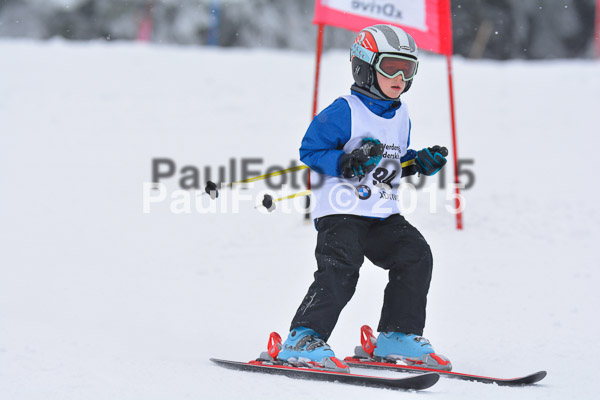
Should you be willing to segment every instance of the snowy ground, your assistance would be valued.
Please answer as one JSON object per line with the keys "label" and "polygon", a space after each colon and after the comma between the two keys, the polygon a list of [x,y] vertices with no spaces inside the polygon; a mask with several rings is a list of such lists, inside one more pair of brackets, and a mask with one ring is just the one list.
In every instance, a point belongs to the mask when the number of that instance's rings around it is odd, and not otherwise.
{"label": "snowy ground", "polygon": [[[600,388],[592,371],[600,354],[597,341],[600,336],[597,247],[599,242],[598,180],[593,178],[600,139],[600,63],[591,61],[497,62],[454,60],[460,157],[475,160],[476,185],[466,193],[465,231],[455,231],[453,216],[445,212],[446,192],[437,193],[436,213],[430,213],[429,195],[420,191],[416,210],[407,217],[430,241],[436,261],[425,333],[439,352],[451,358],[457,371],[512,377],[546,368],[549,376],[537,387],[516,388],[443,380],[426,392],[415,394],[302,381],[222,370],[208,362],[209,357],[250,360],[265,348],[268,335],[273,329],[285,335],[292,316],[312,278],[316,231],[296,213],[261,214],[247,201],[238,213],[171,213],[168,202],[153,205],[150,214],[142,213],[143,183],[150,181],[152,158],[169,157],[181,166],[227,166],[230,158],[261,157],[260,173],[273,164],[286,167],[297,158],[297,148],[310,119],[314,56],[307,53],[142,46],[125,44],[1,41],[0,50],[0,391],[2,399],[310,399],[399,398],[434,397],[447,399],[592,398]],[[415,84],[405,99],[411,108],[414,148],[450,142],[445,66],[442,57],[424,56]],[[355,297],[343,313],[330,342],[339,356],[348,355],[359,340],[359,327],[366,323],[376,327],[387,274],[366,262]],[[351,80],[346,51],[324,55],[320,103],[323,107],[348,90]],[[178,188],[178,177],[165,181],[170,191]]]}

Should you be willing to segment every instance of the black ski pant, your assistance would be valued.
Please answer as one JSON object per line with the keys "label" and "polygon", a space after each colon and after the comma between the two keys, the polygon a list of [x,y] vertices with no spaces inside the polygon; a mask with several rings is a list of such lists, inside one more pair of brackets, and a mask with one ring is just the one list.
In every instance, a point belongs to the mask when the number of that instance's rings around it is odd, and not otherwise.
{"label": "black ski pant", "polygon": [[315,252],[318,268],[314,275],[314,280],[293,319],[291,329],[303,326],[313,329],[327,340],[331,334],[342,310],[354,294],[359,275],[359,271],[365,256],[375,265],[389,271],[389,281],[384,293],[384,301],[378,331],[383,332],[403,332],[422,335],[425,323],[427,295],[431,280],[433,260],[429,245],[417,229],[407,222],[403,216],[395,214],[383,220],[352,215],[340,215],[323,216],[315,222],[318,231],[317,244]]}

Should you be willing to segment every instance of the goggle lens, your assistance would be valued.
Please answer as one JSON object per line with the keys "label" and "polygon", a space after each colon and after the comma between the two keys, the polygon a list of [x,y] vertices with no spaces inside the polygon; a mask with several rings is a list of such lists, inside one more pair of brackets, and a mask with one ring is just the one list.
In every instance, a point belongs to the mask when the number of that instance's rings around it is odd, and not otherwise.
{"label": "goggle lens", "polygon": [[402,74],[404,82],[412,79],[416,73],[417,67],[417,61],[407,58],[400,58],[397,56],[381,55],[377,63],[376,68],[380,73],[388,78],[394,78],[401,74]]}

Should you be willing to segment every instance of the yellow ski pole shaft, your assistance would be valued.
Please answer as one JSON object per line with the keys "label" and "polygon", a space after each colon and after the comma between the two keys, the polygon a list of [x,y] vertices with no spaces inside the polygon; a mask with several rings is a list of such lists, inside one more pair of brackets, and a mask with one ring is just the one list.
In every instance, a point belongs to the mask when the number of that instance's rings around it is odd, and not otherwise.
{"label": "yellow ski pole shaft", "polygon": [[[223,188],[230,188],[238,184],[249,183],[254,182],[289,173],[298,171],[309,168],[308,166],[304,165],[294,167],[250,178],[234,182],[231,182],[220,186]],[[208,181],[205,188],[205,192],[210,195],[213,200],[218,196],[218,188],[216,184],[212,181]]]}
{"label": "yellow ski pole shaft", "polygon": [[274,199],[271,195],[265,194],[263,198],[262,205],[270,212],[274,211],[276,207],[275,203],[280,201],[308,195],[310,195],[312,191],[309,189],[294,193],[280,198]]}
{"label": "yellow ski pole shaft", "polygon": [[229,183],[224,187],[231,187],[234,185],[244,183],[248,183],[266,179],[284,174],[301,170],[309,168],[305,165],[298,166],[262,175],[234,182]]}

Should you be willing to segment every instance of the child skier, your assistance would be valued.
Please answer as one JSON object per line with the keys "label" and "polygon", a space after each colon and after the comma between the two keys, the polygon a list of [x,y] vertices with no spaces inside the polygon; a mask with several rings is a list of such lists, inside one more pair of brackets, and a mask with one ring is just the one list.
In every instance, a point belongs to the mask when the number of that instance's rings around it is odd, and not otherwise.
{"label": "child skier", "polygon": [[[314,280],[291,323],[291,330],[278,356],[281,361],[305,359],[324,364],[335,355],[327,342],[342,310],[353,295],[365,255],[373,264],[389,271],[389,282],[385,290],[383,307],[378,328],[379,334],[374,355],[385,359],[400,359],[432,368],[449,368],[449,362],[442,356],[436,356],[428,340],[421,337],[425,323],[425,308],[432,270],[432,255],[426,240],[399,212],[397,192],[401,177],[418,173],[429,176],[439,171],[447,163],[438,146],[417,151],[409,150],[411,125],[406,106],[399,97],[411,87],[418,66],[417,47],[412,37],[401,29],[390,25],[375,25],[361,30],[351,48],[352,73],[355,83],[351,89],[351,95],[340,97],[313,119],[303,139],[300,150],[301,160],[311,168],[315,224],[318,234],[315,254],[318,266]],[[403,162],[414,160],[411,165],[401,168]]]}

